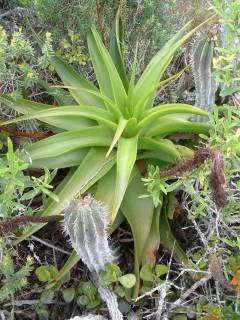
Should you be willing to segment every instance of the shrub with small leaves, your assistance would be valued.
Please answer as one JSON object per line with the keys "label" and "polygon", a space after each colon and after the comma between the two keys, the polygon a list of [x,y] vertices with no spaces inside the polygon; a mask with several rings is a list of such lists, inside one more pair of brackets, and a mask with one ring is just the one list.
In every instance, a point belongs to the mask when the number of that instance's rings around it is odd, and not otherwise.
{"label": "shrub with small leaves", "polygon": [[16,150],[14,153],[13,144],[9,137],[7,141],[8,148],[7,153],[0,157],[0,172],[1,176],[0,179],[0,218],[6,219],[12,216],[14,216],[20,213],[24,213],[31,215],[33,210],[30,205],[33,198],[42,192],[44,200],[46,196],[58,201],[57,196],[52,191],[52,187],[50,184],[56,173],[56,171],[51,172],[45,168],[45,174],[39,178],[33,177],[32,178],[24,174],[24,172],[29,166],[29,162],[22,159],[22,150]]}
{"label": "shrub with small leaves", "polygon": [[25,265],[21,266],[19,270],[16,270],[14,265],[15,265],[14,261],[11,255],[11,251],[8,249],[6,244],[3,238],[0,238],[0,246],[3,253],[1,257],[0,266],[0,273],[2,280],[2,284],[0,288],[0,302],[6,301],[9,297],[14,295],[18,291],[22,289],[27,286],[28,282],[27,277],[29,277],[31,272],[33,268],[33,258],[30,256],[27,257]]}
{"label": "shrub with small leaves", "polygon": [[8,36],[6,30],[0,27],[0,77],[0,92],[11,92],[15,90],[26,89],[32,86],[37,82],[38,76],[34,64],[35,50],[32,45],[30,41],[24,35],[21,28],[17,31],[13,32],[11,36]]}

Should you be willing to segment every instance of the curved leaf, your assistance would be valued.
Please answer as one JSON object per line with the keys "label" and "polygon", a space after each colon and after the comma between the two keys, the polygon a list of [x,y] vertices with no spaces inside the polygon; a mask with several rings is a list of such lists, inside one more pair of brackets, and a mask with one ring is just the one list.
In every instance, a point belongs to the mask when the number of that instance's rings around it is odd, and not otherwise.
{"label": "curved leaf", "polygon": [[[49,105],[28,100],[24,99],[14,99],[9,95],[0,95],[0,101],[4,102],[7,106],[17,111],[26,115],[30,113],[53,109],[57,108],[55,106]],[[71,130],[78,129],[91,126],[95,124],[95,121],[85,118],[78,117],[74,116],[69,116],[64,118],[62,117],[55,116],[50,118],[41,118],[41,121],[53,126],[66,130]]]}
{"label": "curved leaf", "polygon": [[159,136],[164,137],[170,134],[175,133],[190,133],[203,134],[208,135],[210,130],[212,126],[210,124],[206,123],[200,123],[181,120],[174,119],[172,118],[165,117],[157,120],[151,123],[148,128],[144,131],[144,135],[150,137]]}
{"label": "curved leaf", "polygon": [[83,89],[92,90],[98,92],[99,90],[90,82],[68,65],[65,61],[55,55],[51,60],[51,64],[52,64],[65,85],[67,86],[74,87],[69,89],[70,92],[78,104],[92,105],[104,108],[104,104],[102,100]]}
{"label": "curved leaf", "polygon": [[134,299],[138,294],[139,290],[139,270],[141,262],[142,257],[151,228],[153,217],[154,207],[152,199],[150,197],[146,198],[138,198],[141,196],[148,193],[144,185],[141,180],[141,175],[138,169],[135,166],[134,175],[128,187],[124,197],[121,205],[121,209],[129,224],[131,228],[134,240],[134,267],[135,273],[137,280],[133,295]]}
{"label": "curved leaf", "polygon": [[114,122],[113,116],[108,112],[102,109],[96,107],[90,106],[85,106],[69,106],[59,107],[48,109],[30,114],[26,116],[22,116],[18,118],[1,122],[0,124],[9,124],[14,123],[25,120],[33,119],[37,119],[42,120],[52,118],[52,123],[54,117],[62,117],[63,121],[68,121],[69,117],[75,116],[76,120],[77,118],[82,119],[82,117],[92,119],[103,123],[113,129],[117,129],[117,125]]}
{"label": "curved leaf", "polygon": [[[47,158],[35,159],[30,163],[29,167],[38,168],[43,168],[45,167],[49,169],[55,169],[66,168],[75,167],[79,165],[85,156],[87,154],[88,150],[87,148],[84,148],[80,149],[72,150],[59,156],[54,156]],[[29,156],[27,153],[27,160],[29,160]]]}
{"label": "curved leaf", "polygon": [[118,10],[112,27],[109,52],[111,56],[116,68],[117,68],[119,75],[123,83],[126,92],[128,92],[129,82],[129,80],[126,73],[126,69],[124,64],[123,53],[123,43],[124,39],[123,34],[123,28],[121,19],[120,14],[120,10]]}
{"label": "curved leaf", "polygon": [[108,157],[111,152],[120,138],[122,134],[128,123],[128,120],[125,119],[121,117],[119,120],[118,126],[113,138],[113,139],[106,155]]}
{"label": "curved leaf", "polygon": [[144,112],[141,118],[141,120],[138,124],[135,129],[136,131],[137,132],[142,129],[149,125],[158,118],[168,115],[178,113],[184,113],[195,114],[204,116],[208,117],[208,112],[201,110],[203,109],[186,104],[182,104],[177,103],[173,104],[165,104],[157,106]]}
{"label": "curved leaf", "polygon": [[103,44],[102,41],[97,32],[93,27],[90,33],[89,33],[87,38],[88,42],[89,51],[93,65],[96,76],[102,93],[107,96],[114,101],[120,110],[124,111],[125,104],[126,100],[126,93],[121,79],[115,66],[109,53]]}
{"label": "curved leaf", "polygon": [[100,147],[109,146],[111,142],[111,131],[103,126],[93,126],[95,127],[86,128],[78,130],[74,130],[61,133],[55,135],[45,139],[39,141],[32,144],[26,149],[30,156],[33,162],[37,159],[49,158],[63,155],[73,150],[82,148],[91,147]]}
{"label": "curved leaf", "polygon": [[165,161],[171,163],[175,163],[181,160],[179,153],[176,148],[175,146],[170,140],[166,139],[160,139],[144,138],[140,138],[138,148],[141,149],[147,150],[151,150],[155,152],[159,152],[160,160]]}

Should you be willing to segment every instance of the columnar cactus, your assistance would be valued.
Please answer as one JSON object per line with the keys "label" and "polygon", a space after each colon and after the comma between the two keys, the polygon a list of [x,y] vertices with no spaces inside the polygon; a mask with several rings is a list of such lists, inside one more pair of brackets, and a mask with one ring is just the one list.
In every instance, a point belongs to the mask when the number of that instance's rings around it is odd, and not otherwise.
{"label": "columnar cactus", "polygon": [[99,202],[91,196],[87,196],[83,198],[73,200],[69,205],[65,211],[64,218],[64,229],[69,236],[73,247],[91,272],[97,274],[102,270],[104,270],[107,263],[112,263],[114,259],[113,253],[108,243],[107,227],[108,225],[106,208]]}
{"label": "columnar cactus", "polygon": [[99,293],[103,301],[105,301],[107,305],[111,319],[117,320],[121,320],[123,319],[123,315],[121,313],[118,308],[118,304],[116,296],[112,291],[107,288],[99,287]]}
{"label": "columnar cactus", "polygon": [[[98,284],[98,275],[100,271],[105,269],[106,264],[114,261],[114,255],[108,243],[107,227],[108,225],[106,208],[92,196],[87,196],[83,198],[73,200],[65,211],[64,218],[64,229],[69,236],[73,247],[75,249],[79,256],[93,274],[100,295],[103,301],[106,303],[112,320],[120,320],[124,318],[118,308],[117,298],[115,294],[107,288],[100,287]],[[91,318],[78,318],[81,319],[93,319]]]}
{"label": "columnar cactus", "polygon": [[[211,38],[205,35],[200,35],[196,40],[193,48],[192,57],[192,66],[195,84],[196,90],[196,100],[195,104],[203,109],[210,112],[215,102],[215,94],[217,89],[217,85],[215,81],[212,77],[212,61],[214,50],[215,41]],[[193,119],[199,120],[203,120],[205,118],[197,116]]]}

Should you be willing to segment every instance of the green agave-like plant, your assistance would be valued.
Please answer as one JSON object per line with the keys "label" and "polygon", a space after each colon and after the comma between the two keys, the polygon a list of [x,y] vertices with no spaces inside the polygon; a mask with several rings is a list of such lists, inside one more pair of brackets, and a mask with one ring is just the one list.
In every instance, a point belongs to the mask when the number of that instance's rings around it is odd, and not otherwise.
{"label": "green agave-like plant", "polygon": [[[166,216],[162,213],[161,206],[154,208],[152,198],[138,198],[147,192],[141,180],[141,175],[135,160],[142,160],[146,164],[153,161],[161,166],[177,163],[185,154],[186,149],[172,143],[166,136],[174,132],[208,133],[210,126],[206,123],[193,123],[188,120],[192,114],[208,116],[208,113],[196,107],[185,104],[165,104],[154,106],[155,94],[161,85],[166,84],[167,80],[161,80],[176,51],[196,30],[199,26],[187,33],[190,23],[184,26],[152,59],[138,80],[135,80],[137,60],[137,48],[130,78],[126,72],[122,51],[121,25],[119,15],[116,16],[109,52],[105,47],[97,31],[93,28],[88,36],[88,47],[98,85],[96,86],[74,70],[56,55],[51,59],[51,63],[62,80],[72,97],[66,98],[66,90],[61,89],[65,97],[63,105],[58,107],[22,99],[14,99],[7,95],[1,95],[0,100],[10,107],[25,115],[2,124],[8,124],[29,119],[37,119],[52,126],[57,133],[50,137],[29,145],[26,150],[31,160],[31,166],[36,167],[61,168],[70,167],[70,171],[56,190],[60,202],[55,202],[49,199],[41,215],[53,215],[59,213],[70,200],[77,194],[83,194],[90,189],[95,193],[97,199],[101,200],[109,209],[109,220],[112,225],[112,230],[126,218],[133,232],[135,255],[135,271],[137,278],[137,284],[135,290],[135,296],[139,288],[139,268],[142,263],[154,264],[154,257],[160,243],[160,229],[167,247],[173,248],[174,243]],[[74,252],[61,270],[57,280],[79,260],[78,255]],[[31,225],[16,241],[20,242],[41,228],[45,224]],[[186,263],[187,259],[181,249],[174,246],[180,260]],[[66,101],[73,101],[71,105],[64,105]]]}

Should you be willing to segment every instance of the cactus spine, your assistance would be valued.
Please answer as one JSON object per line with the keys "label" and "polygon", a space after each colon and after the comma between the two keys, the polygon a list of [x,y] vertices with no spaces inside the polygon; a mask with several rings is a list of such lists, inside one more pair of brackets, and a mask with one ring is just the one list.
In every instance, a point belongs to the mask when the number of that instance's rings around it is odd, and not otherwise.
{"label": "cactus spine", "polygon": [[[213,59],[215,41],[202,34],[195,42],[192,55],[192,66],[195,84],[196,90],[196,98],[195,105],[198,106],[207,111],[211,111],[213,106],[215,102],[215,95],[217,88],[217,84],[212,77],[212,57]],[[196,120],[203,121],[207,119],[204,117],[198,116],[193,118]]]}
{"label": "cactus spine", "polygon": [[107,263],[112,263],[115,259],[112,251],[108,243],[107,226],[108,228],[107,212],[106,208],[92,196],[87,196],[84,198],[76,199],[72,201],[65,211],[64,216],[64,226],[65,232],[69,235],[73,247],[91,272],[92,273],[102,300],[106,303],[112,320],[120,320],[124,318],[118,308],[117,298],[114,293],[107,288],[100,287],[98,284],[98,275],[101,270],[104,270]]}

